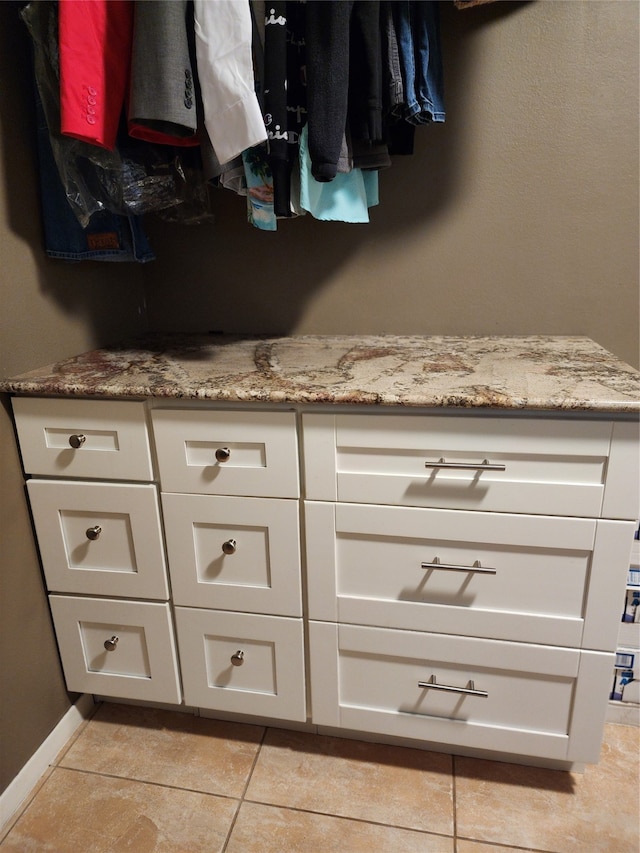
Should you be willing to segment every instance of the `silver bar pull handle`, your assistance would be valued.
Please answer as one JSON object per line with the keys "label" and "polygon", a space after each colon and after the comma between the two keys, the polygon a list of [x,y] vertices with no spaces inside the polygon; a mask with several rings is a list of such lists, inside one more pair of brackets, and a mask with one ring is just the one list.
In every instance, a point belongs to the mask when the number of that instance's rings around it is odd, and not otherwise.
{"label": "silver bar pull handle", "polygon": [[437,462],[425,462],[425,468],[436,468],[466,470],[489,471],[502,471],[506,470],[506,465],[499,463],[490,463],[488,459],[484,459],[482,463],[447,462],[442,456]]}
{"label": "silver bar pull handle", "polygon": [[471,695],[486,698],[488,697],[488,691],[476,690],[473,680],[469,680],[466,687],[460,687],[438,684],[435,675],[431,675],[428,682],[418,682],[418,687],[422,689],[432,689],[466,695]]}
{"label": "silver bar pull handle", "polygon": [[453,564],[442,563],[438,557],[434,557],[433,562],[421,562],[421,569],[438,569],[470,573],[493,575],[497,575],[497,569],[490,567],[482,567],[480,560],[476,560],[472,566],[465,566]]}

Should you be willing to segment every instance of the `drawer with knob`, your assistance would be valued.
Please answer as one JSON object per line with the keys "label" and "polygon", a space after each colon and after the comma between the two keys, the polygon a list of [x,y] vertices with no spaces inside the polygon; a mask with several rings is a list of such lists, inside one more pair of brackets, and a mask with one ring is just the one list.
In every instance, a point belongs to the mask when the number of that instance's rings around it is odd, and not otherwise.
{"label": "drawer with knob", "polygon": [[613,612],[618,605],[618,589],[624,582],[634,522],[350,504],[306,501],[305,506],[309,616],[313,619],[568,646],[614,651],[616,643],[616,627],[598,616],[603,612]]}
{"label": "drawer with knob", "polygon": [[180,605],[301,617],[302,613],[298,503],[291,500],[163,493],[162,501],[174,603]]}
{"label": "drawer with knob", "polygon": [[153,480],[153,475],[149,438],[146,423],[145,406],[142,402],[127,401],[52,399],[16,397],[12,403],[24,469],[27,474],[46,476],[142,481]]}
{"label": "drawer with knob", "polygon": [[[346,415],[304,414],[303,419],[306,497],[316,500],[521,513],[599,517],[602,511],[611,448],[612,424],[602,421],[520,418],[461,417],[438,415]],[[632,463],[633,442],[629,440],[617,453]]]}
{"label": "drawer with knob", "polygon": [[573,758],[574,751],[582,756],[581,760],[597,761],[597,749],[584,759],[586,747],[581,741],[583,730],[602,731],[605,713],[603,703],[594,703],[593,698],[607,688],[613,658],[612,654],[480,639],[326,623],[310,621],[310,654],[312,721],[318,725],[386,734],[437,743],[565,760]]}
{"label": "drawer with knob", "polygon": [[176,492],[295,498],[299,496],[298,471],[298,453],[295,414],[291,412],[242,412],[213,409],[186,410],[156,408],[151,413],[162,488],[164,492]]}
{"label": "drawer with knob", "polygon": [[57,595],[50,595],[49,599],[68,690],[124,698],[169,703],[180,703],[181,697],[174,634],[168,603],[130,601]]}
{"label": "drawer with knob", "polygon": [[169,594],[161,529],[159,504],[156,487],[150,484],[101,483],[30,479],[27,486],[42,563],[49,591],[166,600]]}
{"label": "drawer with knob", "polygon": [[303,632],[302,619],[176,607],[176,627],[181,661],[185,702],[200,708],[297,721],[306,720]]}

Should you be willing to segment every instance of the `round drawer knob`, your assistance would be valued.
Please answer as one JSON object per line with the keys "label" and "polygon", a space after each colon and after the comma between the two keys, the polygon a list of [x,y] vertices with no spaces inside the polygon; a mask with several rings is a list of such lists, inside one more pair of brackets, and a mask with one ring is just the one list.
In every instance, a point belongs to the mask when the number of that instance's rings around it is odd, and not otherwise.
{"label": "round drawer knob", "polygon": [[94,541],[98,539],[102,531],[101,525],[96,525],[91,527],[86,530],[86,536],[88,540]]}
{"label": "round drawer knob", "polygon": [[77,449],[81,448],[84,444],[86,440],[86,436],[82,434],[74,434],[69,437],[69,444],[72,448]]}
{"label": "round drawer knob", "polygon": [[115,651],[119,640],[118,636],[114,635],[112,637],[104,642],[104,647],[106,651],[110,652]]}
{"label": "round drawer knob", "polygon": [[242,666],[244,659],[244,652],[241,650],[237,650],[231,657],[231,662],[233,666]]}
{"label": "round drawer knob", "polygon": [[237,544],[235,539],[231,538],[222,544],[222,550],[225,555],[230,555],[235,553],[237,548]]}
{"label": "round drawer knob", "polygon": [[228,461],[230,457],[230,453],[231,453],[230,449],[226,447],[222,447],[215,450],[215,457],[218,462],[222,463]]}

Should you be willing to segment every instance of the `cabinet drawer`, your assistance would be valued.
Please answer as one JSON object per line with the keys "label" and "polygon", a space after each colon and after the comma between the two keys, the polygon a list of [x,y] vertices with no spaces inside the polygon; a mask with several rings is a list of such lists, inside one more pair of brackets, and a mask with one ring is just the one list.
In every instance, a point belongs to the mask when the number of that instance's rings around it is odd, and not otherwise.
{"label": "cabinet drawer", "polygon": [[168,604],[50,595],[50,604],[68,690],[108,696],[172,703],[181,702],[174,637]]}
{"label": "cabinet drawer", "polygon": [[[310,622],[310,650],[312,689],[312,721],[317,724],[394,735],[461,747],[480,748],[564,760],[572,756],[577,746],[570,743],[570,733],[573,728],[584,761],[597,759],[605,712],[598,698],[607,687],[613,655],[567,649],[381,629]],[[577,683],[584,678],[589,679],[589,693]],[[583,736],[585,718],[589,720],[591,735]]]}
{"label": "cabinet drawer", "polygon": [[606,466],[611,440],[611,423],[546,419],[494,418],[406,415],[309,415],[303,417],[307,498],[350,502],[580,516],[600,516],[603,498]]}
{"label": "cabinet drawer", "polygon": [[583,645],[606,651],[615,650],[615,633],[601,614],[615,611],[623,591],[634,524],[630,522],[442,510],[305,502],[308,583],[310,617],[314,619],[578,647]]}
{"label": "cabinet drawer", "polygon": [[157,409],[152,412],[153,426],[163,491],[247,496],[298,497],[298,456],[294,413]]}
{"label": "cabinet drawer", "polygon": [[174,602],[180,605],[295,616],[302,617],[298,501],[279,499],[230,497],[204,495],[162,494],[167,546]]}
{"label": "cabinet drawer", "polygon": [[50,480],[28,480],[27,487],[45,575],[49,591],[142,598],[169,599],[157,493],[154,485],[131,485],[108,483],[84,483]]}
{"label": "cabinet drawer", "polygon": [[143,403],[110,401],[30,398],[13,398],[13,407],[24,468],[28,474],[73,477],[143,481],[153,479],[150,449]]}
{"label": "cabinet drawer", "polygon": [[186,703],[204,708],[297,721],[306,720],[302,620],[177,607],[176,620]]}

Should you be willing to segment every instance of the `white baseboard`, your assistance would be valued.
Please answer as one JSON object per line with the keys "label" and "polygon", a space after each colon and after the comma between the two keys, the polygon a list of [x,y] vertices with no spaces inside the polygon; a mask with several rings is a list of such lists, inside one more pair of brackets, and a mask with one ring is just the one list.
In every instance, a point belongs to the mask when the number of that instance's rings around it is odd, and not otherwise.
{"label": "white baseboard", "polygon": [[606,721],[612,723],[636,726],[640,726],[640,705],[632,703],[627,703],[616,701],[609,701],[607,710]]}
{"label": "white baseboard", "polygon": [[0,796],[0,839],[8,824],[16,814],[49,766],[76,730],[93,713],[94,701],[90,694],[83,694],[69,710],[5,790]]}

